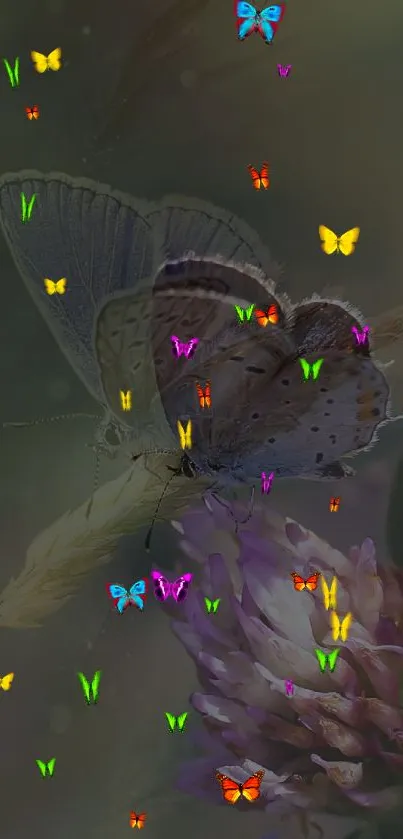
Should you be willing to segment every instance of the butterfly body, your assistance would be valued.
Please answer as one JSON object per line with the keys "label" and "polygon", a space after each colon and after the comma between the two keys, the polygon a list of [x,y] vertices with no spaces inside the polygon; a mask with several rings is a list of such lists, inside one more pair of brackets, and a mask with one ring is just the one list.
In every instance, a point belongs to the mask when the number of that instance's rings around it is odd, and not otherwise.
{"label": "butterfly body", "polygon": [[339,236],[330,229],[323,225],[319,225],[319,234],[321,241],[321,247],[325,254],[330,255],[337,253],[341,253],[345,256],[349,256],[353,253],[360,234],[360,228],[356,227],[349,230]]}
{"label": "butterfly body", "polygon": [[235,804],[238,800],[242,798],[251,803],[257,800],[260,796],[260,788],[261,782],[264,776],[264,771],[262,770],[255,773],[242,783],[238,783],[227,776],[219,772],[216,773],[216,778],[220,784],[224,800],[231,804]]}
{"label": "butterfly body", "polygon": [[119,613],[122,614],[128,606],[134,606],[141,611],[143,611],[147,592],[147,579],[141,579],[134,583],[128,590],[120,584],[108,584],[107,589],[110,596],[115,602],[116,608]]}
{"label": "butterfly body", "polygon": [[238,38],[242,41],[255,32],[259,33],[260,35],[267,44],[271,44],[279,24],[284,16],[285,8],[285,3],[277,3],[269,6],[259,11],[251,4],[242,0],[235,0],[235,12]]}
{"label": "butterfly body", "polygon": [[61,68],[61,48],[57,48],[48,55],[44,55],[36,51],[31,51],[31,58],[37,72],[41,74],[48,70],[57,71]]}
{"label": "butterfly body", "polygon": [[166,577],[159,571],[152,571],[151,575],[154,585],[154,590],[155,596],[160,602],[164,602],[169,596],[173,597],[175,601],[179,603],[184,601],[187,596],[190,583],[193,575],[190,573],[186,573],[182,575],[176,580],[172,582],[168,581]]}

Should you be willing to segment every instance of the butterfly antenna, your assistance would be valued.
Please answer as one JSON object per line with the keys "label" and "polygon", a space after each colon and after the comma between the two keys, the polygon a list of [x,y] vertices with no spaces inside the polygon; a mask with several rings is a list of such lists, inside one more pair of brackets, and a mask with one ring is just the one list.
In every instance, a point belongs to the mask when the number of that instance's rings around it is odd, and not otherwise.
{"label": "butterfly antenna", "polygon": [[100,468],[100,453],[97,449],[95,452],[95,460],[93,480],[93,494],[95,493],[98,488],[99,484]]}
{"label": "butterfly antenna", "polygon": [[168,487],[173,479],[178,476],[178,470],[175,470],[165,484],[164,488],[160,497],[148,532],[145,541],[145,548],[148,553],[150,548],[151,539],[156,519],[163,499]]}
{"label": "butterfly antenna", "polygon": [[42,417],[35,420],[24,422],[8,422],[2,423],[2,428],[13,427],[15,428],[30,427],[43,424],[62,421],[75,418],[86,418],[99,420],[103,418],[98,415],[95,415],[83,413],[73,413],[71,414],[64,414],[51,417]]}

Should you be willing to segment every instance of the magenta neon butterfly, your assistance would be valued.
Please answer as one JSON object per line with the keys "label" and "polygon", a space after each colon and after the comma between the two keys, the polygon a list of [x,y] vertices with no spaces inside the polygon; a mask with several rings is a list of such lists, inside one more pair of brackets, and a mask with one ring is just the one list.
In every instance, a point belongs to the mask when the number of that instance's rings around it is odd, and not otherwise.
{"label": "magenta neon butterfly", "polygon": [[158,571],[152,571],[151,575],[154,585],[154,591],[156,599],[163,603],[170,595],[174,598],[176,602],[183,602],[186,598],[192,577],[192,573],[185,573],[173,582],[168,581],[164,575]]}
{"label": "magenta neon butterfly", "polygon": [[182,354],[187,358],[191,357],[193,354],[197,345],[199,342],[199,338],[193,338],[188,342],[181,342],[177,336],[171,336],[172,347],[174,354],[179,358]]}
{"label": "magenta neon butterfly", "polygon": [[288,77],[292,66],[291,64],[287,65],[277,64],[278,75],[281,77]]}

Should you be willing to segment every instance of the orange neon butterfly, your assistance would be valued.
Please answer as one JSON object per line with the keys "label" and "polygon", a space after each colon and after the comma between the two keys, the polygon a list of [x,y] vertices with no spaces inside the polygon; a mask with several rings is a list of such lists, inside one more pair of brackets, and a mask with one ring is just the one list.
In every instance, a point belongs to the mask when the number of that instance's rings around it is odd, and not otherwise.
{"label": "orange neon butterfly", "polygon": [[26,107],[25,110],[27,117],[30,120],[37,120],[39,117],[40,113],[39,109],[37,105],[35,105],[31,107]]}
{"label": "orange neon butterfly", "polygon": [[266,327],[268,323],[277,324],[279,320],[278,307],[275,305],[270,305],[267,311],[256,309],[254,313],[256,317],[258,325],[262,327]]}
{"label": "orange neon butterfly", "polygon": [[264,771],[260,770],[247,779],[244,783],[239,783],[234,781],[223,774],[218,772],[216,774],[216,778],[220,783],[224,799],[231,804],[235,804],[239,798],[244,797],[247,801],[252,802],[258,799],[260,795],[260,786],[264,775]]}
{"label": "orange neon butterfly", "polygon": [[320,572],[316,572],[309,577],[305,580],[299,575],[294,572],[291,574],[294,583],[294,587],[297,591],[301,591],[306,588],[309,591],[315,591],[317,587],[319,576],[320,578]]}
{"label": "orange neon butterfly", "polygon": [[211,408],[211,382],[206,382],[204,390],[199,383],[196,383],[196,388],[199,400],[200,408]]}
{"label": "orange neon butterfly", "polygon": [[342,497],[331,497],[330,499],[329,506],[329,510],[332,512],[337,512],[339,509],[341,498]]}
{"label": "orange neon butterfly", "polygon": [[146,813],[136,814],[133,810],[130,813],[130,828],[136,828],[140,829],[144,828],[145,823],[146,819]]}
{"label": "orange neon butterfly", "polygon": [[270,185],[269,174],[269,164],[265,161],[260,172],[252,166],[250,165],[247,167],[252,179],[253,187],[257,190],[262,189],[268,189]]}

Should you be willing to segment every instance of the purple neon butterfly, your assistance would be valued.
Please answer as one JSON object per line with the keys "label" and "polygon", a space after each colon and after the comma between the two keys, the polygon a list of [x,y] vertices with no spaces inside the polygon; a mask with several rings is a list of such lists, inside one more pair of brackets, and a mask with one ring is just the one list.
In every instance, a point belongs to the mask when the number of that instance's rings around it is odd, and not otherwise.
{"label": "purple neon butterfly", "polygon": [[278,75],[281,77],[288,77],[291,69],[293,65],[287,65],[277,64]]}
{"label": "purple neon butterfly", "polygon": [[274,476],[274,472],[271,472],[267,477],[265,472],[261,472],[261,492],[268,495],[271,489]]}
{"label": "purple neon butterfly", "polygon": [[353,326],[351,330],[356,337],[357,345],[363,345],[368,343],[369,335],[369,326],[365,325],[360,333],[357,327]]}
{"label": "purple neon butterfly", "polygon": [[199,338],[191,338],[189,342],[183,342],[176,336],[171,336],[172,346],[173,351],[174,355],[178,358],[183,354],[188,359],[193,355],[196,347],[199,342]]}
{"label": "purple neon butterfly", "polygon": [[168,581],[164,575],[158,571],[152,571],[151,576],[154,583],[154,591],[156,599],[163,603],[170,595],[175,599],[176,602],[183,602],[186,598],[191,580],[193,575],[190,573],[185,573],[173,582]]}

